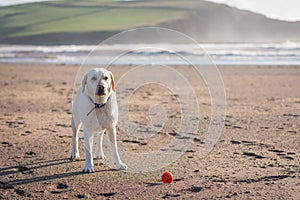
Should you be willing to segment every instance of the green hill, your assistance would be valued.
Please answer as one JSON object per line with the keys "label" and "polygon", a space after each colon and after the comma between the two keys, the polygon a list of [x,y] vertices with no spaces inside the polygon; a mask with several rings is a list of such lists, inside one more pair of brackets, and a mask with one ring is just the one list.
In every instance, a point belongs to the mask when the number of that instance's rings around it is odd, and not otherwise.
{"label": "green hill", "polygon": [[[61,1],[53,1],[20,5],[0,8],[0,43],[5,44],[41,44],[48,45],[71,44],[97,44],[107,38],[119,32],[137,27],[152,26],[158,26],[173,29],[179,31],[188,35],[200,42],[282,42],[287,40],[300,42],[300,22],[288,22],[270,19],[262,15],[242,10],[223,5],[197,0],[151,0],[127,1],[105,0],[65,0]],[[156,35],[144,34],[142,39],[146,41],[157,41],[157,38],[170,37],[168,36],[162,36],[158,32]]]}
{"label": "green hill", "polygon": [[[170,9],[166,7],[158,7],[156,1],[146,2],[131,2],[107,1],[95,1],[90,0],[78,1],[70,1],[66,0],[63,1],[36,3],[14,6],[0,8],[0,32],[2,36],[7,36],[11,37],[18,36],[26,36],[49,33],[70,32],[110,31],[113,30],[123,30],[140,26],[154,25],[163,22],[176,19],[183,18],[188,14],[184,9]],[[183,1],[177,1],[179,7],[182,2]]]}

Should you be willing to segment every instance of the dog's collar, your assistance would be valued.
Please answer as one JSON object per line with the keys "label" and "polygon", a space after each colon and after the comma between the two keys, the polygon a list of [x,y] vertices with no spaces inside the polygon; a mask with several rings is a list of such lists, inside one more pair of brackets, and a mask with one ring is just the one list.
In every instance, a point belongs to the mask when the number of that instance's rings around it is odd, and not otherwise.
{"label": "dog's collar", "polygon": [[88,97],[90,100],[94,105],[94,107],[88,112],[87,116],[95,109],[104,107],[110,99],[111,95],[110,95],[105,103],[101,104],[95,103],[91,97],[89,95]]}
{"label": "dog's collar", "polygon": [[93,102],[91,98],[91,100],[94,104],[94,108],[100,108],[104,107],[109,100],[110,100],[110,96],[109,96],[106,102],[102,104],[98,104]]}

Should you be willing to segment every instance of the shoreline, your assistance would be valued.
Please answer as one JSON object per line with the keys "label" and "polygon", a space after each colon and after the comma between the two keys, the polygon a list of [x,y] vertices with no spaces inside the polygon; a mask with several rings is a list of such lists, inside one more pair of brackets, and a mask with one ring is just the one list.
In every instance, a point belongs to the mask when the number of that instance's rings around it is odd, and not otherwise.
{"label": "shoreline", "polygon": [[[131,67],[136,67],[140,65],[133,65],[135,64],[130,65],[126,64],[121,64],[105,66],[101,64],[84,64],[86,65],[81,64],[73,63],[75,64],[59,63],[12,63],[0,62],[0,65],[17,66],[34,66],[38,67],[40,66],[67,67],[65,66],[70,67],[78,66],[76,67],[84,66],[103,67],[107,68],[110,67],[126,67],[124,68]],[[300,64],[250,64],[224,64],[214,64],[215,67],[220,68],[243,68],[291,68],[299,68]],[[171,67],[176,67],[183,68],[187,67],[188,68],[193,67],[197,68],[196,67],[192,65],[176,65],[172,64],[174,65],[168,65]],[[202,67],[200,66],[196,66],[200,68]]]}

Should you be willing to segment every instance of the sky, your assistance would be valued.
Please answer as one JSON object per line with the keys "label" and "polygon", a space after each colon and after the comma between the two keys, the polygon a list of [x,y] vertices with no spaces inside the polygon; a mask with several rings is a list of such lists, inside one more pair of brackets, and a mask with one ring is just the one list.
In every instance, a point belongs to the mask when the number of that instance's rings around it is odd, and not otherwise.
{"label": "sky", "polygon": [[5,6],[14,5],[28,3],[32,2],[36,2],[49,1],[47,0],[0,0],[0,6]]}
{"label": "sky", "polygon": [[[230,6],[235,7],[240,9],[249,10],[253,12],[256,12],[265,15],[270,18],[283,20],[288,21],[300,21],[300,0],[205,0],[208,1],[226,4]],[[5,6],[24,3],[33,2],[48,1],[46,0],[0,0],[0,6]]]}
{"label": "sky", "polygon": [[283,20],[288,21],[300,21],[300,0],[205,0],[208,1],[226,4],[230,6],[235,7],[241,9],[248,10],[265,15],[270,18]]}

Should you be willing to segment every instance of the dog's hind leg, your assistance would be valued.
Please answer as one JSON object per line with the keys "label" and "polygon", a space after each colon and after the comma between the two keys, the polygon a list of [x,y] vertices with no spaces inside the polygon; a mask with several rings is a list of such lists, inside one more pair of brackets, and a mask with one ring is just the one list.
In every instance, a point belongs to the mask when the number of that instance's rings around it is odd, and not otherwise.
{"label": "dog's hind leg", "polygon": [[79,155],[78,142],[78,134],[80,130],[82,123],[78,122],[75,122],[74,118],[72,116],[71,126],[72,124],[72,149],[70,157],[70,159],[76,159],[80,157]]}

